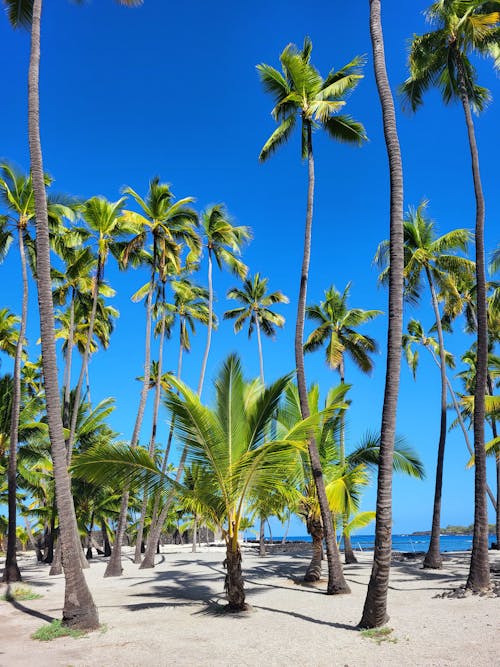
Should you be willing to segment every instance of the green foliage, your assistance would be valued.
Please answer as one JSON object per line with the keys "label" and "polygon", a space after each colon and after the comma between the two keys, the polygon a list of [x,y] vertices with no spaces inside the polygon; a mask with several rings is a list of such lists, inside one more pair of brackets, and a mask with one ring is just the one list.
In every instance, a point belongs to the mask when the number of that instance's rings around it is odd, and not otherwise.
{"label": "green foliage", "polygon": [[360,633],[363,638],[373,640],[379,645],[384,642],[393,643],[397,643],[397,638],[390,636],[393,631],[393,629],[386,626],[382,627],[361,630]]}
{"label": "green foliage", "polygon": [[41,641],[50,641],[62,637],[80,638],[86,635],[85,631],[70,628],[63,625],[61,620],[57,619],[48,624],[43,626],[30,636],[32,637],[30,638]]}
{"label": "green foliage", "polygon": [[28,586],[20,584],[16,584],[8,586],[7,591],[0,599],[10,602],[11,601],[23,601],[28,600],[39,599],[43,597],[43,596],[35,592]]}

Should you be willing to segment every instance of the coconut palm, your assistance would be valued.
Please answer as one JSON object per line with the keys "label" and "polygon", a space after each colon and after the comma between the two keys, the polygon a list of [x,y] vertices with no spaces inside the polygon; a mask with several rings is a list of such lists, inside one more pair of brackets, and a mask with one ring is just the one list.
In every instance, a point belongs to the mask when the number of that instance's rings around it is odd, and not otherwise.
{"label": "coconut palm", "polygon": [[227,293],[227,298],[236,300],[243,304],[241,307],[229,310],[224,313],[224,319],[235,319],[234,332],[238,333],[242,328],[245,322],[248,321],[248,334],[249,338],[256,329],[259,355],[260,379],[264,384],[264,368],[261,337],[261,330],[267,337],[274,337],[276,332],[275,327],[284,327],[285,318],[273,312],[269,307],[278,303],[289,303],[289,299],[280,290],[272,293],[267,293],[268,278],[262,278],[258,272],[253,277],[249,277],[244,280],[242,288],[231,288]]}
{"label": "coconut palm", "polygon": [[[325,346],[326,363],[332,369],[338,369],[341,383],[345,383],[345,355],[349,357],[362,372],[369,373],[373,370],[373,363],[369,354],[377,352],[377,345],[375,339],[357,332],[356,327],[375,318],[382,311],[374,310],[366,311],[358,308],[354,309],[348,308],[347,303],[351,284],[349,282],[341,295],[333,285],[325,291],[325,300],[318,304],[306,306],[306,317],[318,325],[308,337],[304,345],[304,352],[311,352]],[[340,461],[342,466],[345,459],[344,432],[344,413],[340,414]],[[352,563],[356,562],[349,537],[346,533],[344,539],[344,546],[346,563]],[[349,523],[349,517],[345,516],[345,523]]]}
{"label": "coconut palm", "polygon": [[[65,576],[65,598],[63,610],[63,624],[89,629],[98,627],[98,614],[78,560],[75,556],[78,551],[77,537],[74,530],[75,516],[68,471],[66,465],[66,453],[59,394],[55,345],[53,308],[51,288],[49,228],[40,133],[39,98],[39,76],[42,0],[7,0],[8,17],[13,27],[29,28],[31,38],[28,77],[28,135],[37,227],[36,241],[37,257],[37,280],[44,377],[46,394],[47,412],[53,455],[60,523],[60,528]],[[124,4],[138,4],[132,0],[123,0]]]}
{"label": "coconut palm", "polygon": [[388,293],[388,314],[387,357],[384,396],[380,435],[380,459],[378,468],[374,559],[360,624],[363,628],[375,628],[383,625],[388,621],[387,602],[392,544],[392,477],[394,445],[396,432],[396,415],[399,391],[401,355],[401,342],[403,318],[403,265],[404,261],[403,244],[403,172],[394,103],[386,66],[381,14],[381,0],[369,0],[370,12],[369,19],[375,78],[381,107],[384,133],[389,166],[390,198],[389,220],[390,234],[390,244],[389,248],[391,268]]}
{"label": "coconut palm", "polygon": [[487,360],[488,348],[484,232],[485,205],[479,167],[479,158],[471,109],[478,113],[483,110],[490,97],[488,90],[478,85],[476,71],[470,59],[473,54],[492,57],[496,68],[500,66],[500,2],[488,0],[437,0],[427,11],[427,18],[436,27],[432,32],[414,36],[410,49],[409,62],[410,75],[401,88],[405,102],[414,111],[422,104],[424,92],[431,87],[438,87],[445,104],[457,99],[462,104],[468,136],[476,204],[475,235],[478,332],[477,333],[478,363],[474,415],[474,447],[476,460],[475,475],[475,512],[472,557],[466,586],[476,592],[490,587],[488,553],[488,523],[486,503],[486,467],[484,445],[485,396],[487,379]]}
{"label": "coconut palm", "polygon": [[309,430],[314,429],[318,419],[317,415],[296,425],[277,440],[268,440],[269,424],[290,377],[280,378],[267,389],[259,381],[245,382],[239,359],[231,355],[225,362],[215,384],[215,405],[213,409],[202,405],[198,395],[181,382],[172,380],[181,395],[170,392],[165,403],[175,415],[179,438],[188,449],[188,461],[199,465],[204,469],[203,482],[192,492],[167,479],[145,450],[120,448],[95,448],[74,462],[75,473],[97,483],[111,477],[173,487],[183,497],[195,496],[198,506],[218,524],[222,526],[226,547],[226,591],[230,610],[238,611],[246,608],[244,586],[241,568],[241,553],[238,540],[240,525],[245,513],[245,501],[254,492],[261,495],[293,484],[297,473],[297,453],[304,449]]}
{"label": "coconut palm", "polygon": [[207,250],[208,268],[208,289],[209,293],[208,304],[209,311],[208,316],[207,339],[201,367],[197,394],[201,396],[211,342],[213,315],[213,263],[214,259],[219,269],[227,267],[230,271],[241,278],[245,278],[248,270],[247,266],[238,257],[241,251],[241,246],[252,237],[250,228],[243,226],[234,226],[223,204],[217,204],[207,208],[201,215],[201,223],[204,237],[203,242]]}
{"label": "coconut palm", "polygon": [[[435,223],[425,216],[427,202],[423,202],[417,209],[410,209],[407,217],[404,222],[404,285],[406,298],[411,302],[417,302],[423,290],[423,275],[430,291],[439,343],[440,371],[441,377],[440,432],[438,446],[432,526],[429,548],[424,560],[424,568],[441,568],[442,562],[440,551],[440,521],[443,468],[447,426],[447,401],[446,360],[442,324],[438,298],[445,299],[445,309],[452,313],[461,307],[460,294],[457,287],[456,277],[469,276],[474,270],[473,262],[456,254],[458,250],[466,252],[471,233],[465,229],[455,229],[437,238]],[[380,279],[382,283],[386,282],[390,268],[387,254],[388,242],[384,241],[379,245],[375,260],[382,269]]]}
{"label": "coconut palm", "polygon": [[[279,124],[262,149],[259,157],[261,161],[268,159],[280,145],[286,142],[300,116],[302,137],[301,148],[302,158],[308,160],[308,188],[304,248],[300,282],[295,339],[295,357],[303,418],[308,417],[308,405],[303,353],[303,335],[311,246],[311,238],[315,175],[314,171],[313,134],[314,129],[323,128],[333,139],[360,145],[366,138],[363,126],[347,115],[337,113],[345,104],[345,96],[355,88],[362,76],[360,70],[364,59],[357,57],[337,72],[332,70],[324,80],[310,61],[313,42],[306,37],[301,51],[292,43],[286,47],[280,57],[282,73],[269,65],[261,64],[257,66],[264,89],[274,97],[275,104],[272,115]],[[335,545],[335,537],[326,499],[319,455],[315,444],[311,439],[310,452],[325,531],[329,569],[328,593],[346,592],[348,587],[343,577]]]}
{"label": "coconut palm", "polygon": [[0,351],[4,352],[9,356],[14,357],[16,353],[19,331],[18,327],[20,319],[18,316],[10,312],[8,308],[2,308],[0,311]]}

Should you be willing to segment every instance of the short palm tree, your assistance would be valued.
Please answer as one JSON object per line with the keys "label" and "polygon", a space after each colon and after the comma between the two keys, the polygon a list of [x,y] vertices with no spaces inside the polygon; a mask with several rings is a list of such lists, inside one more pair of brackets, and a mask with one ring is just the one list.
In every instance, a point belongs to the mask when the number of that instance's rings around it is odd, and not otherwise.
{"label": "short palm tree", "polygon": [[[268,440],[269,425],[290,377],[281,378],[265,389],[259,381],[245,382],[240,362],[236,356],[230,356],[224,363],[215,384],[215,404],[212,409],[202,405],[198,395],[181,382],[173,381],[181,395],[170,393],[165,402],[175,416],[178,437],[188,449],[188,461],[200,465],[204,472],[195,490],[187,490],[189,496],[195,496],[199,508],[221,526],[226,544],[226,591],[230,610],[237,611],[247,608],[241,566],[241,553],[238,541],[240,526],[245,514],[247,500],[253,492],[263,495],[295,483],[298,453],[304,450],[308,434],[318,421],[316,416],[296,424],[277,440]],[[74,468],[77,474],[95,482],[112,477],[116,480],[133,479],[151,485],[173,487],[181,495],[187,491],[167,477],[143,449],[111,448],[94,448],[74,461]]]}
{"label": "short palm tree", "polygon": [[[314,170],[313,131],[322,127],[335,140],[359,145],[367,138],[363,126],[348,115],[338,113],[345,105],[345,98],[357,85],[362,76],[360,70],[364,59],[357,57],[337,72],[332,70],[324,80],[311,62],[312,42],[307,36],[300,51],[294,44],[289,44],[280,55],[282,73],[265,63],[257,66],[264,89],[273,96],[275,103],[272,114],[279,125],[262,148],[259,158],[262,162],[270,157],[278,147],[287,141],[299,119],[301,124],[301,156],[308,161],[308,188],[304,248],[300,282],[295,339],[295,355],[302,413],[304,419],[309,415],[303,353],[303,336],[311,246],[311,238],[315,175]],[[325,530],[329,571],[329,593],[346,591],[347,587],[341,571],[322,475],[320,458],[315,443],[311,440],[310,453]]]}
{"label": "short palm tree", "polygon": [[19,331],[18,327],[20,319],[18,316],[10,312],[8,308],[2,308],[0,311],[0,351],[4,352],[9,356],[14,357],[16,352],[17,342],[19,335]]}
{"label": "short palm tree", "polygon": [[283,327],[286,319],[281,315],[274,313],[269,307],[278,303],[289,303],[289,299],[280,291],[267,293],[268,278],[262,278],[258,272],[252,277],[245,278],[242,288],[231,288],[227,294],[227,298],[236,300],[244,305],[224,312],[224,319],[235,319],[234,330],[237,334],[242,328],[245,322],[248,321],[248,334],[250,338],[254,330],[257,334],[260,374],[261,380],[264,384],[264,367],[261,337],[261,330],[267,337],[275,337],[276,327]]}
{"label": "short palm tree", "polygon": [[201,215],[201,224],[204,238],[203,243],[207,249],[208,269],[208,316],[207,339],[201,367],[198,388],[198,395],[202,392],[211,343],[211,337],[213,325],[213,261],[221,270],[224,266],[241,278],[246,278],[248,267],[237,257],[241,252],[242,245],[251,238],[250,228],[243,226],[234,226],[223,204],[217,204],[207,208]]}
{"label": "short palm tree", "polygon": [[492,57],[496,68],[500,67],[500,2],[488,0],[436,0],[427,11],[427,17],[435,26],[434,30],[423,35],[415,35],[410,47],[409,64],[410,75],[401,88],[405,103],[415,111],[422,104],[424,92],[431,87],[438,87],[445,104],[458,99],[462,104],[468,136],[476,205],[475,233],[477,301],[477,319],[478,371],[475,392],[474,425],[474,447],[476,459],[475,476],[475,517],[472,555],[467,587],[476,590],[489,589],[490,581],[488,554],[488,523],[486,503],[486,466],[484,448],[485,395],[486,391],[488,346],[484,233],[485,205],[479,167],[479,158],[471,109],[479,113],[483,110],[490,97],[488,90],[478,85],[476,71],[470,59],[473,54]]}
{"label": "short palm tree", "polygon": [[[423,289],[423,274],[430,291],[438,336],[441,380],[441,413],[431,537],[428,551],[424,560],[424,568],[439,568],[443,565],[440,553],[440,521],[443,467],[446,438],[447,385],[446,378],[446,363],[443,331],[438,298],[445,299],[445,309],[452,313],[461,308],[460,294],[457,287],[457,279],[461,276],[470,276],[474,269],[474,263],[462,256],[457,255],[457,251],[466,252],[471,233],[465,229],[455,229],[437,238],[435,223],[425,216],[427,202],[423,202],[417,209],[411,209],[404,223],[404,285],[406,298],[411,302],[417,302]],[[375,260],[382,269],[379,280],[383,283],[387,281],[390,270],[388,254],[389,242],[384,240],[378,247]]]}

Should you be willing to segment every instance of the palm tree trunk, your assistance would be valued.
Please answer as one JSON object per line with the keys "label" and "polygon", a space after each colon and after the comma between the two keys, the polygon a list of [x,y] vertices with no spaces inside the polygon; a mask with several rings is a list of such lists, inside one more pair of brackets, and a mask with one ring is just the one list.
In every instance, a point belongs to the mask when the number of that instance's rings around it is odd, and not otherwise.
{"label": "palm tree trunk", "polygon": [[257,335],[258,346],[259,358],[260,378],[263,385],[265,384],[264,373],[263,355],[261,338],[260,325],[258,320],[258,316],[256,314],[255,318]]}
{"label": "palm tree trunk", "polygon": [[304,581],[309,582],[315,582],[320,580],[322,571],[323,543],[323,528],[319,518],[311,518],[313,519],[308,519],[307,526],[308,531],[312,539],[312,557],[304,576]]}
{"label": "palm tree trunk", "polygon": [[[344,554],[344,560],[346,564],[354,564],[358,562],[354,553],[351,542],[350,535],[344,530],[349,521],[349,514],[345,513],[342,518]],[[339,438],[340,442],[340,462],[342,469],[344,469],[345,463],[345,415],[344,411],[341,411],[340,418],[340,434]],[[342,358],[339,365],[339,371],[341,384],[345,385],[344,359]]]}
{"label": "palm tree trunk", "polygon": [[393,97],[387,75],[381,17],[381,0],[370,0],[370,30],[373,54],[375,76],[382,110],[384,131],[390,171],[390,244],[389,313],[386,376],[382,416],[380,449],[378,470],[374,559],[360,626],[370,628],[382,626],[388,619],[387,603],[392,543],[392,476],[397,404],[398,400],[400,376],[403,309],[403,174]]}
{"label": "palm tree trunk", "polygon": [[438,336],[439,348],[441,387],[441,397],[440,408],[441,412],[440,423],[440,431],[438,447],[432,525],[429,547],[423,562],[423,568],[439,569],[443,566],[440,550],[440,522],[442,491],[442,482],[446,439],[447,417],[447,393],[446,370],[445,352],[441,318],[435,289],[429,268],[425,267],[426,274],[430,289]]}
{"label": "palm tree trunk", "polygon": [[244,583],[242,575],[241,561],[242,561],[240,548],[237,540],[232,536],[228,536],[227,540],[226,554],[226,558],[224,562],[227,572],[225,580],[225,588],[227,596],[229,610],[237,612],[245,610],[247,607],[245,600]]}
{"label": "palm tree trunk", "polygon": [[[138,411],[130,444],[132,449],[137,445],[141,428],[149,389],[150,373],[150,353],[152,296],[153,292],[154,276],[152,276],[148,293],[146,305],[145,357],[144,358],[144,377],[141,392]],[[125,532],[127,520],[129,493],[128,487],[126,487],[122,494],[118,524],[111,556],[103,577],[121,576],[123,569],[121,563],[121,549]]]}
{"label": "palm tree trunk", "polygon": [[70,306],[70,320],[66,356],[66,362],[64,376],[64,394],[63,417],[63,423],[65,427],[69,428],[70,416],[71,375],[72,363],[72,355],[74,343],[74,289],[73,291]]}
{"label": "palm tree trunk", "polygon": [[102,520],[101,523],[101,529],[103,542],[104,554],[105,557],[109,557],[112,553],[107,530],[106,524],[104,520]]}
{"label": "palm tree trunk", "polygon": [[259,535],[259,556],[262,557],[266,556],[265,533],[265,519],[262,515],[260,518]]}
{"label": "palm tree trunk", "polygon": [[[306,125],[308,154],[308,185],[307,206],[303,254],[295,336],[295,356],[299,397],[302,417],[307,418],[310,414],[308,402],[304,363],[303,338],[308,276],[310,260],[315,175],[312,142],[312,130],[310,122],[305,121]],[[308,441],[308,446],[312,472],[317,491],[326,543],[328,566],[328,577],[327,594],[338,594],[351,592],[344,578],[334,532],[331,514],[328,503],[322,469],[318,449],[315,440],[312,436]]]}
{"label": "palm tree trunk", "polygon": [[[497,452],[496,457],[496,471],[497,493],[495,509],[496,511],[496,545],[495,549],[500,551],[500,452]],[[493,384],[491,376],[488,372],[487,379],[487,385],[489,396],[494,396]],[[493,438],[497,438],[498,434],[496,423],[496,419],[492,416],[491,421],[491,426]],[[491,491],[488,484],[486,488],[488,494],[491,499]]]}
{"label": "palm tree trunk", "polygon": [[[165,334],[165,315],[162,313],[159,346],[159,353],[157,375],[155,386],[155,397],[153,409],[152,426],[149,448],[149,454],[153,457],[156,439],[158,415],[161,393],[161,381],[163,361],[163,350]],[[140,564],[142,559],[141,547],[143,539],[145,519],[146,515],[148,496],[146,490],[144,490],[144,495],[138,527],[134,558],[134,563]]]}
{"label": "palm tree trunk", "polygon": [[28,132],[36,216],[37,281],[43,368],[48,425],[51,444],[62,553],[65,581],[65,595],[62,620],[65,625],[87,629],[97,628],[99,624],[97,611],[83,574],[78,553],[80,548],[74,528],[76,519],[68,472],[59,393],[55,343],[53,306],[51,285],[49,231],[39,124],[39,89],[40,31],[42,0],[34,0],[31,36],[31,46],[28,81]]}
{"label": "palm tree trunk", "polygon": [[213,271],[211,250],[209,246],[208,251],[208,288],[209,292],[208,309],[208,315],[207,338],[201,369],[197,395],[201,396],[203,387],[206,369],[211,342],[213,311],[213,286],[212,275]]}
{"label": "palm tree trunk", "polygon": [[[450,393],[459,424],[461,428],[468,451],[471,457],[474,455],[474,451],[469,439],[468,434],[460,409],[457,398],[450,380],[446,377],[447,386]],[[496,499],[489,485],[487,483],[486,491],[494,508],[496,508]],[[439,368],[440,364],[434,352],[431,348],[427,348],[431,354],[434,361]]]}
{"label": "palm tree trunk", "polygon": [[197,551],[197,518],[198,517],[194,516],[193,521],[192,543],[192,550],[191,548],[192,553],[196,553]]}
{"label": "palm tree trunk", "polygon": [[465,587],[476,591],[487,590],[490,586],[490,575],[488,549],[488,520],[486,500],[486,475],[485,432],[485,398],[488,368],[488,343],[484,235],[485,205],[479,167],[479,159],[474,127],[460,58],[457,58],[460,90],[468,134],[476,207],[475,234],[476,296],[477,304],[477,357],[474,399],[474,412],[475,492],[473,543],[469,574]]}
{"label": "palm tree trunk", "polygon": [[24,223],[20,221],[18,232],[20,257],[21,261],[23,291],[22,296],[22,309],[19,336],[16,346],[14,365],[11,415],[9,453],[7,474],[8,490],[8,531],[6,559],[2,579],[5,583],[11,583],[23,580],[17,563],[16,546],[17,539],[16,532],[16,520],[17,506],[16,499],[17,483],[16,479],[17,473],[17,455],[20,411],[21,407],[21,366],[27,322],[28,294],[28,279],[23,235],[24,231]]}

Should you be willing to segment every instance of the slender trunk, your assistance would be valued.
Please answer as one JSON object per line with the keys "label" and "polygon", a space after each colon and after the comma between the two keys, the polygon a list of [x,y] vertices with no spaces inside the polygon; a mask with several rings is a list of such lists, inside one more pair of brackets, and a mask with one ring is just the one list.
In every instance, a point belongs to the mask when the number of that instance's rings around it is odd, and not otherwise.
{"label": "slender trunk", "polygon": [[[157,372],[157,376],[155,384],[155,397],[153,409],[151,437],[150,436],[149,451],[150,456],[154,456],[155,441],[156,443],[157,424],[161,394],[161,381],[163,362],[163,350],[165,334],[165,315],[162,313],[159,346],[159,355]],[[145,488],[138,528],[137,535],[134,558],[134,563],[141,564],[142,556],[141,546],[143,541],[144,527],[146,515],[148,495]]]}
{"label": "slender trunk", "polygon": [[71,419],[70,432],[67,443],[68,455],[68,465],[70,464],[72,455],[72,450],[74,442],[82,387],[86,372],[94,329],[98,301],[99,289],[102,280],[104,267],[102,258],[99,254],[97,266],[97,273],[94,281],[92,306],[87,337],[78,380],[75,390],[74,398],[71,413]]}
{"label": "slender trunk", "polygon": [[[496,512],[496,529],[495,533],[496,537],[496,544],[495,549],[500,551],[500,452],[497,452],[496,457],[496,482],[497,486],[496,490],[497,492],[495,508]],[[487,384],[488,394],[491,396],[495,395],[491,376],[488,372],[487,379]],[[495,416],[491,416],[491,427],[493,438],[497,438],[498,434]],[[486,488],[488,494],[491,499],[491,491],[488,484]]]}
{"label": "slender trunk", "polygon": [[53,560],[52,558],[51,567],[49,571],[49,576],[57,576],[63,573],[61,548],[61,543],[60,539],[57,539],[55,546]]}
{"label": "slender trunk", "polygon": [[[467,430],[461,413],[457,398],[450,380],[446,376],[446,381],[449,392],[451,396],[455,411],[457,415],[457,419],[462,431],[467,448],[470,456],[474,456],[474,451],[469,439]],[[487,483],[486,491],[494,508],[496,507],[496,499],[489,485]],[[431,354],[434,361],[438,367],[440,367],[440,363],[436,357],[434,352],[431,348],[427,348]]]}
{"label": "slender trunk", "polygon": [[16,479],[17,473],[17,455],[20,411],[21,407],[21,366],[27,322],[28,294],[28,280],[24,242],[24,223],[21,219],[18,228],[19,247],[21,264],[23,289],[22,294],[22,309],[19,336],[16,346],[14,365],[11,413],[9,455],[7,472],[8,492],[8,530],[6,559],[2,579],[7,584],[23,580],[17,563],[16,546],[17,539],[16,532],[16,522],[17,506],[16,499],[17,483]]}
{"label": "slender trunk", "polygon": [[70,413],[71,379],[72,359],[72,355],[74,343],[74,292],[73,290],[70,308],[70,320],[68,337],[65,363],[64,382],[64,394],[63,417],[63,424],[66,428],[70,428]]}
{"label": "slender trunk", "polygon": [[37,563],[43,563],[43,555],[39,545],[35,539],[33,533],[29,520],[27,516],[25,516],[24,519],[26,529],[30,543],[32,547],[36,554]]}
{"label": "slender trunk", "polygon": [[65,625],[87,629],[99,627],[98,613],[85,580],[78,555],[79,545],[74,528],[76,521],[67,463],[60,402],[55,344],[53,304],[52,300],[48,219],[39,125],[39,90],[40,28],[42,0],[34,0],[31,36],[31,48],[28,81],[28,131],[36,217],[37,281],[43,368],[48,426],[51,443],[62,556],[65,579],[65,597],[63,611],[63,621]]}
{"label": "slender trunk", "polygon": [[289,513],[287,522],[286,523],[286,527],[281,541],[282,545],[285,545],[286,543],[287,538],[290,525],[291,518],[291,514]]}
{"label": "slender trunk", "polygon": [[[312,141],[312,130],[310,122],[304,120],[307,136],[308,158],[308,183],[307,206],[304,240],[303,260],[302,264],[295,336],[295,356],[299,397],[302,417],[306,419],[310,415],[307,392],[304,363],[303,338],[308,276],[310,260],[315,174]],[[311,469],[317,492],[326,543],[328,566],[328,577],[327,594],[338,594],[351,592],[344,578],[334,532],[331,514],[327,499],[324,480],[318,449],[315,439],[311,437],[308,443],[309,455],[311,463]]]}
{"label": "slender trunk", "polygon": [[194,516],[193,521],[193,526],[192,543],[192,547],[191,551],[196,554],[197,548],[197,520],[196,516]]}
{"label": "slender trunk", "polygon": [[442,483],[447,423],[447,391],[445,354],[443,334],[437,297],[430,270],[426,267],[426,273],[431,295],[438,336],[439,348],[441,390],[440,409],[441,413],[440,422],[440,430],[437,459],[433,510],[432,525],[429,547],[423,562],[423,568],[439,569],[443,566],[440,550],[440,522],[442,491]]}
{"label": "slender trunk", "polygon": [[108,535],[108,533],[105,521],[101,521],[101,530],[102,534],[104,551],[104,555],[105,557],[109,557],[112,553]]}
{"label": "slender trunk", "polygon": [[[130,444],[130,448],[135,448],[138,443],[140,431],[142,424],[149,388],[150,376],[150,353],[151,321],[152,297],[154,281],[154,276],[152,276],[147,298],[146,311],[145,349],[144,362],[144,377],[141,392],[138,411]],[[122,494],[118,524],[111,556],[104,574],[105,577],[121,576],[123,569],[121,563],[121,549],[126,528],[128,508],[129,492],[127,485]]]}
{"label": "slender trunk", "polygon": [[262,515],[260,518],[259,537],[259,556],[262,557],[266,556],[265,533],[265,519]]}
{"label": "slender trunk", "polygon": [[488,548],[489,537],[486,498],[485,411],[485,398],[488,368],[488,343],[484,235],[485,205],[480,174],[479,159],[474,128],[461,60],[457,55],[458,75],[462,102],[468,134],[476,207],[475,232],[476,297],[477,307],[477,355],[473,421],[474,427],[475,481],[474,528],[471,561],[466,587],[475,591],[487,590],[490,586],[490,574]]}
{"label": "slender trunk", "polygon": [[[351,542],[350,535],[344,530],[349,521],[349,514],[345,513],[342,518],[342,531],[344,550],[344,560],[346,564],[354,564],[358,562],[354,553]],[[345,412],[341,410],[340,419],[340,434],[339,439],[340,443],[340,463],[342,470],[344,470],[346,461],[345,456]],[[344,360],[342,356],[339,366],[340,381],[342,386],[345,383]]]}
{"label": "slender trunk", "polygon": [[[158,520],[158,513],[160,498],[158,493],[155,498],[152,513],[150,530],[142,567],[146,568],[150,568],[154,567],[154,557],[158,550],[158,543],[161,531],[166,515],[160,523]],[[168,438],[162,465],[162,473],[165,473],[168,461],[175,425],[175,419],[173,416],[171,420]],[[180,379],[182,370],[183,347],[182,322],[181,327],[179,349],[177,371],[177,379]],[[152,538],[156,535],[156,539]]]}
{"label": "slender trunk", "polygon": [[381,0],[370,0],[370,27],[375,75],[382,111],[384,131],[390,172],[390,258],[387,356],[386,375],[381,428],[381,436],[377,483],[376,517],[374,559],[360,626],[370,628],[382,626],[388,620],[387,603],[392,543],[392,486],[393,458],[400,376],[403,303],[403,174],[393,97],[387,76],[381,18]]}
{"label": "slender trunk", "polygon": [[212,261],[212,252],[210,246],[208,249],[208,288],[209,292],[208,309],[208,315],[207,338],[201,369],[198,387],[198,396],[201,396],[203,387],[206,369],[211,342],[213,311],[213,289],[212,274],[213,270]]}
{"label": "slender trunk", "polygon": [[227,571],[225,579],[225,589],[228,601],[228,607],[230,611],[238,612],[246,609],[244,585],[241,563],[242,560],[240,548],[237,539],[233,536],[228,536],[228,540],[226,550],[226,558],[224,562]]}
{"label": "slender trunk", "polygon": [[255,314],[255,318],[257,335],[259,358],[260,378],[263,385],[265,384],[264,376],[264,372],[263,355],[262,348],[261,335],[260,326],[257,314]]}
{"label": "slender trunk", "polygon": [[309,582],[315,582],[320,580],[322,571],[323,541],[324,534],[321,522],[318,518],[308,518],[307,528],[312,540],[312,557],[304,576],[304,581]]}

